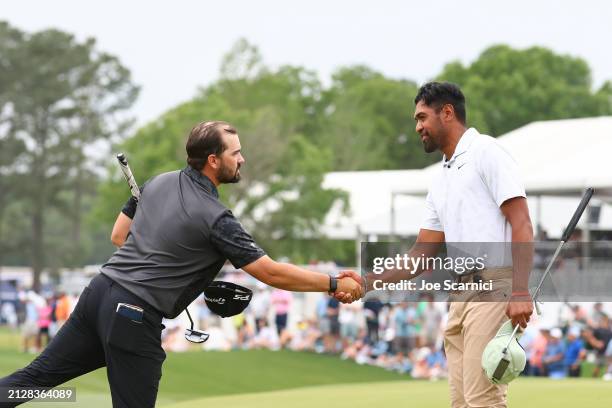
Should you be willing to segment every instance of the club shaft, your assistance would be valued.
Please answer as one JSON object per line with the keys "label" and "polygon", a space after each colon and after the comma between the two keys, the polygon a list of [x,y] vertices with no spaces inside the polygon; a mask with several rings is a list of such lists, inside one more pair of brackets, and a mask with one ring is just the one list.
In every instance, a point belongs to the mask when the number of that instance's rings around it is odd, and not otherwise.
{"label": "club shaft", "polygon": [[545,279],[549,273],[554,263],[562,248],[565,243],[565,241],[560,241],[560,242],[555,251],[551,259],[548,264],[546,269],[540,280],[538,285],[533,293],[532,298],[534,302],[537,302],[537,299],[539,295],[541,288]]}
{"label": "club shaft", "polygon": [[195,329],[194,328],[194,323],[188,309],[186,308],[185,307],[185,311],[187,315],[191,325],[191,330]]}
{"label": "club shaft", "polygon": [[[583,213],[587,207],[590,200],[594,194],[594,189],[589,187],[585,191],[580,202],[571,219],[564,231],[561,239],[551,259],[548,264],[546,269],[540,280],[538,285],[532,295],[532,300],[536,308],[537,314],[541,314],[538,304],[538,299],[540,292],[542,286],[563,246],[573,233],[575,228]],[[512,338],[519,326],[518,324],[514,330]]]}
{"label": "club shaft", "polygon": [[506,345],[503,350],[503,354],[505,354],[510,344],[517,332],[520,325],[517,324],[514,328],[514,329]]}

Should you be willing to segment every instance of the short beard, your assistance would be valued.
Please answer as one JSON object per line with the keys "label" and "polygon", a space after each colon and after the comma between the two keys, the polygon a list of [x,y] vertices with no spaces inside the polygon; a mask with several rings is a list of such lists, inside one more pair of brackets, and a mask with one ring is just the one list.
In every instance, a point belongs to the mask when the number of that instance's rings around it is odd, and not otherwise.
{"label": "short beard", "polygon": [[423,146],[426,153],[432,153],[440,149],[439,140],[446,140],[446,132],[442,125],[442,121],[438,119],[438,128],[433,131],[437,133],[438,139],[436,140],[434,139],[432,134],[428,132],[427,137],[427,141],[423,142]]}
{"label": "short beard", "polygon": [[238,166],[234,172],[228,167],[222,165],[219,170],[218,179],[219,183],[226,184],[238,183],[241,178],[239,171],[240,166]]}
{"label": "short beard", "polygon": [[431,138],[432,137],[428,137],[428,142],[424,142],[423,145],[423,147],[426,153],[431,153],[436,151],[440,148],[439,147]]}

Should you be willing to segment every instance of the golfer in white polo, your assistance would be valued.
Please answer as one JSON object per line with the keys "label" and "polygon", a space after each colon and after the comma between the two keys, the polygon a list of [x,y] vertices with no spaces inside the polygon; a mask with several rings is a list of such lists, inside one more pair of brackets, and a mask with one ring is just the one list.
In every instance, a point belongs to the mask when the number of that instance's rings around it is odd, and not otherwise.
{"label": "golfer in white polo", "polygon": [[533,232],[525,193],[516,162],[492,137],[480,134],[473,128],[466,128],[465,98],[458,86],[450,83],[431,82],[421,86],[415,99],[415,113],[416,129],[427,153],[441,151],[443,159],[430,187],[426,200],[426,218],[416,241],[423,243],[476,243],[496,253],[495,259],[489,259],[485,270],[469,271],[458,277],[459,282],[494,280],[495,288],[491,296],[452,294],[444,344],[448,362],[452,408],[477,407],[506,407],[507,385],[494,385],[484,375],[481,365],[482,351],[506,319],[510,318],[513,324],[525,328],[534,309],[528,290],[528,275],[531,268]]}

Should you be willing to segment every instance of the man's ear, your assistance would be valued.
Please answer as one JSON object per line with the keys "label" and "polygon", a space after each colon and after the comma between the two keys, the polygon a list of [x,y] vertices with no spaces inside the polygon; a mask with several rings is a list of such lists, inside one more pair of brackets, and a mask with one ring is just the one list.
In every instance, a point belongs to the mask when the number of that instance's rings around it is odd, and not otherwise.
{"label": "man's ear", "polygon": [[447,122],[449,122],[455,119],[455,114],[454,107],[450,104],[444,104],[441,109],[441,113],[442,121]]}
{"label": "man's ear", "polygon": [[216,155],[212,154],[210,154],[207,159],[207,163],[212,169],[216,170],[218,169],[220,165],[220,161],[218,157]]}

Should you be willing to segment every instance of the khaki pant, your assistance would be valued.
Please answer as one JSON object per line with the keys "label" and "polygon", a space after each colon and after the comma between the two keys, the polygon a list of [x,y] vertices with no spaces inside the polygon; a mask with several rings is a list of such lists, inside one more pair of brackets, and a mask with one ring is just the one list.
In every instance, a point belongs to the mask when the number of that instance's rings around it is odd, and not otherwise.
{"label": "khaki pant", "polygon": [[[509,298],[512,282],[511,278],[505,277],[494,279],[495,294],[488,293],[484,294],[475,293],[468,296],[451,294],[451,301],[444,343],[448,365],[451,400],[451,408],[474,408],[478,407],[505,408],[506,404],[507,385],[496,385],[491,383],[484,374],[481,363],[482,354],[487,343],[493,338],[504,321],[508,319],[505,313],[507,302],[501,301],[483,301],[491,298],[497,300],[505,298]],[[511,275],[511,269],[507,272]]]}

